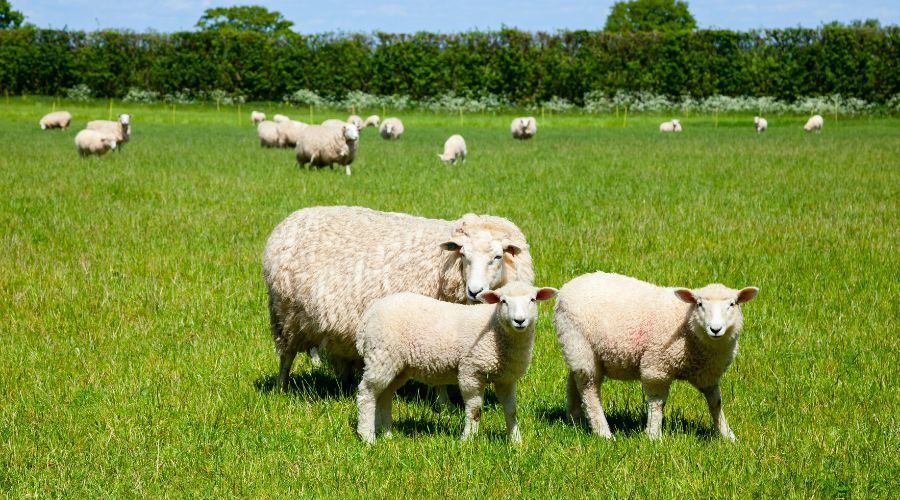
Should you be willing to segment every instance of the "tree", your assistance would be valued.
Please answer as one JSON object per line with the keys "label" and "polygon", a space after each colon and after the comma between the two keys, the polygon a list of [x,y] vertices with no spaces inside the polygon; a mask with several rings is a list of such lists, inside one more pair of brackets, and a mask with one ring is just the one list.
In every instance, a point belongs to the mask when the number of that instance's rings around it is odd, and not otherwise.
{"label": "tree", "polygon": [[13,10],[9,0],[0,0],[0,29],[19,28],[24,21],[24,16],[21,12]]}
{"label": "tree", "polygon": [[604,29],[611,32],[635,32],[692,30],[696,28],[696,21],[689,11],[687,3],[680,0],[623,0],[615,3],[612,7]]}
{"label": "tree", "polygon": [[195,25],[203,31],[253,31],[272,34],[279,34],[289,31],[294,23],[285,19],[279,11],[271,11],[261,6],[235,6],[231,7],[221,7],[206,9],[204,14]]}

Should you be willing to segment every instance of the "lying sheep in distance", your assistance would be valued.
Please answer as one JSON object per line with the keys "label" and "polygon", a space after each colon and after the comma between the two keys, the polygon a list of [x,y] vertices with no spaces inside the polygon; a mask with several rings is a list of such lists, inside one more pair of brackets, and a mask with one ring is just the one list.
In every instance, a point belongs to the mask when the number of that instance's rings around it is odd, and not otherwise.
{"label": "lying sheep in distance", "polygon": [[464,162],[466,161],[467,151],[465,140],[461,135],[456,134],[448,138],[444,145],[444,153],[436,155],[444,162],[454,164],[460,159]]}
{"label": "lying sheep in distance", "polygon": [[291,121],[289,117],[286,116],[281,114],[276,114],[272,117],[272,121],[276,123],[288,122]]}
{"label": "lying sheep in distance", "polygon": [[671,119],[673,120],[667,122],[663,122],[659,127],[659,132],[682,132],[682,127],[679,120],[675,119]]}
{"label": "lying sheep in distance", "polygon": [[520,117],[514,119],[511,124],[510,129],[513,139],[525,140],[530,139],[536,134],[537,128],[535,117]]}
{"label": "lying sheep in distance", "polygon": [[734,290],[719,284],[711,284],[699,289],[665,288],[617,274],[597,272],[580,276],[567,283],[560,289],[554,313],[557,339],[569,371],[566,393],[568,412],[573,419],[580,419],[585,411],[593,433],[612,439],[600,400],[600,388],[604,377],[620,380],[640,380],[649,403],[647,434],[652,439],[660,438],[663,407],[673,380],[686,380],[704,394],[715,427],[724,438],[734,441],[735,437],[727,423],[721,406],[720,379],[734,359],[743,322],[740,305],[754,298],[759,290],[754,287]]}
{"label": "lying sheep in distance", "polygon": [[359,136],[358,130],[351,124],[344,123],[340,126],[310,125],[300,130],[295,151],[297,160],[300,166],[310,165],[316,167],[331,166],[336,163],[345,166],[346,175],[350,176],[352,172],[350,166],[355,158]]}
{"label": "lying sheep in distance", "polygon": [[758,116],[754,116],[754,123],[757,133],[763,132],[767,130],[767,120],[764,118]]}
{"label": "lying sheep in distance", "polygon": [[255,125],[257,125],[262,122],[266,120],[266,114],[258,111],[252,111],[251,114],[251,122]]}
{"label": "lying sheep in distance", "polygon": [[88,129],[84,129],[77,134],[74,141],[78,152],[81,157],[85,157],[91,155],[102,156],[111,149],[115,149],[117,145],[117,138],[112,134],[102,131]]}
{"label": "lying sheep in distance", "polygon": [[260,146],[268,148],[279,147],[283,147],[283,138],[282,134],[279,130],[279,124],[273,121],[266,120],[260,123],[257,127],[257,132],[260,142]]}
{"label": "lying sheep in distance", "polygon": [[129,141],[131,135],[130,118],[130,114],[120,114],[117,121],[105,120],[96,120],[87,122],[86,129],[95,130],[108,133],[116,138],[117,146],[120,152],[124,143]]}
{"label": "lying sheep in distance", "polygon": [[538,309],[536,302],[551,299],[558,291],[553,288],[539,288],[516,280],[496,290],[481,291],[477,296],[482,305],[455,304],[413,293],[397,293],[374,302],[363,317],[356,341],[356,347],[364,361],[365,367],[357,398],[359,415],[357,433],[367,443],[374,443],[376,430],[383,429],[388,436],[391,432],[393,394],[408,380],[412,379],[432,385],[459,384],[465,403],[465,427],[461,439],[468,439],[477,433],[481,413],[483,392],[486,385],[492,383],[504,410],[508,437],[515,445],[522,442],[516,414],[516,383],[526,372],[531,360]]}
{"label": "lying sheep in distance", "polygon": [[818,132],[821,131],[824,125],[824,120],[822,116],[817,114],[809,118],[809,119],[803,127],[805,131],[809,132],[814,130]]}
{"label": "lying sheep in distance", "polygon": [[364,128],[363,120],[362,120],[360,116],[356,115],[350,115],[347,120],[347,124],[348,123],[352,124],[358,128],[356,129],[360,129]]}
{"label": "lying sheep in distance", "polygon": [[362,128],[366,128],[371,126],[379,129],[380,117],[377,115],[369,115],[364,122]]}
{"label": "lying sheep in distance", "polygon": [[70,113],[66,111],[55,111],[47,114],[40,119],[39,124],[41,129],[44,130],[58,128],[67,129],[71,122],[72,117]]}
{"label": "lying sheep in distance", "polygon": [[404,132],[404,126],[400,119],[396,118],[387,118],[381,123],[379,131],[382,138],[386,140],[397,140]]}

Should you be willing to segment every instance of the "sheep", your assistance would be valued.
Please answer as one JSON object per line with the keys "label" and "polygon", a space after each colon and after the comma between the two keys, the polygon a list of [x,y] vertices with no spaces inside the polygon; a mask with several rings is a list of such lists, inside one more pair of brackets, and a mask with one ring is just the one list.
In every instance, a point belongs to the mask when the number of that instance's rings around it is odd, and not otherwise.
{"label": "sheep", "polygon": [[822,116],[817,114],[809,118],[809,119],[803,127],[805,131],[809,132],[814,130],[818,132],[822,130],[824,124],[824,120]]}
{"label": "sheep", "polygon": [[271,331],[276,351],[280,355],[279,387],[286,390],[291,366],[298,351],[307,351],[328,339],[327,361],[346,382],[361,360],[356,348],[356,335],[362,315],[373,301],[396,292],[408,291],[455,303],[474,302],[481,291],[495,288],[515,279],[531,283],[534,275],[531,258],[525,236],[513,223],[500,217],[469,214],[453,221],[423,218],[405,214],[380,212],[360,207],[324,206],[297,210],[274,228],[266,243],[262,265],[268,292]]}
{"label": "sheep", "polygon": [[383,428],[386,436],[390,435],[392,418],[391,401],[395,391],[410,379],[434,385],[458,383],[465,402],[465,426],[461,439],[466,440],[477,434],[481,413],[483,390],[491,382],[504,410],[508,438],[514,445],[522,442],[516,415],[516,383],[526,372],[531,360],[538,309],[536,302],[551,299],[558,291],[551,287],[537,288],[527,283],[516,281],[509,283],[495,291],[481,291],[477,296],[482,305],[464,305],[440,301],[435,298],[409,292],[394,294],[374,302],[364,315],[357,335],[356,348],[364,360],[365,367],[357,398],[359,417],[357,431],[363,442],[374,443],[377,428]]}
{"label": "sheep", "polygon": [[347,123],[349,123],[338,119],[328,119],[324,121],[323,121],[321,125],[324,126],[341,127]]}
{"label": "sheep", "polygon": [[360,116],[356,115],[350,115],[347,120],[347,123],[350,123],[357,127],[357,129],[362,129],[364,126],[363,121]]}
{"label": "sheep", "polygon": [[722,412],[719,380],[734,359],[743,322],[740,305],[754,298],[759,290],[754,286],[735,291],[720,284],[711,284],[699,289],[665,288],[617,274],[597,272],[580,276],[567,283],[560,289],[554,312],[557,339],[569,371],[566,393],[568,412],[573,419],[582,419],[582,405],[593,432],[607,438],[612,436],[601,405],[600,388],[604,377],[620,380],[640,380],[649,402],[647,433],[650,439],[659,439],[661,432],[662,410],[673,380],[686,380],[704,394],[715,426],[721,435],[732,441],[736,440]]}
{"label": "sheep", "polygon": [[290,118],[284,115],[280,114],[275,114],[272,119],[275,123],[279,123],[292,121],[290,119]]}
{"label": "sheep", "polygon": [[74,141],[78,152],[81,157],[85,157],[91,155],[101,156],[111,149],[115,149],[118,141],[115,135],[107,132],[89,129],[84,129],[77,134]]}
{"label": "sheep", "polygon": [[339,127],[335,126],[315,125],[310,125],[299,131],[295,149],[297,161],[300,166],[308,164],[319,167],[331,166],[335,163],[345,166],[346,175],[352,175],[350,164],[355,160],[359,131],[351,124],[344,123]]}
{"label": "sheep", "polygon": [[103,120],[96,120],[87,122],[86,129],[95,130],[108,133],[116,138],[118,150],[121,151],[122,145],[130,140],[131,133],[130,122],[130,114],[120,114],[117,121]]}
{"label": "sheep", "polygon": [[301,131],[309,125],[302,122],[293,120],[286,122],[277,123],[278,140],[281,147],[295,148],[300,138]]}
{"label": "sheep", "polygon": [[379,131],[382,138],[388,140],[398,140],[404,131],[404,126],[400,119],[396,118],[386,118],[380,125]]}
{"label": "sheep", "polygon": [[260,146],[269,148],[276,147],[282,147],[284,138],[279,129],[279,123],[267,120],[260,123],[257,127],[257,132],[260,142]]}
{"label": "sheep", "polygon": [[763,132],[767,130],[767,120],[764,118],[758,116],[754,116],[754,123],[757,133]]}
{"label": "sheep", "polygon": [[448,138],[444,145],[444,153],[436,155],[444,162],[450,162],[454,164],[461,158],[462,162],[466,162],[467,150],[465,140],[461,135],[456,134]]}
{"label": "sheep", "polygon": [[679,120],[675,119],[670,120],[672,121],[660,123],[659,130],[661,132],[682,132],[682,127]]}
{"label": "sheep", "polygon": [[67,129],[71,122],[72,117],[70,113],[66,111],[55,111],[47,114],[40,119],[39,124],[42,130],[57,128]]}
{"label": "sheep", "polygon": [[536,134],[537,128],[535,117],[520,117],[513,120],[510,127],[513,139],[525,140],[530,139]]}
{"label": "sheep", "polygon": [[363,123],[362,128],[366,128],[370,126],[377,128],[379,128],[380,118],[378,115],[369,115]]}
{"label": "sheep", "polygon": [[255,125],[257,125],[262,122],[266,120],[266,114],[255,110],[251,112],[251,122]]}

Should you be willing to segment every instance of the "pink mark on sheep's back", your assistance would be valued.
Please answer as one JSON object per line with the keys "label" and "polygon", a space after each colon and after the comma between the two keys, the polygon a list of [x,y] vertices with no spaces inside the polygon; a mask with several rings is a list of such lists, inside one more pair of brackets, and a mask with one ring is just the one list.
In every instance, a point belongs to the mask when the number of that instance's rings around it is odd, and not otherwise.
{"label": "pink mark on sheep's back", "polygon": [[652,326],[652,320],[648,318],[641,321],[632,332],[631,336],[631,340],[633,345],[639,347],[644,343],[646,337],[650,330]]}

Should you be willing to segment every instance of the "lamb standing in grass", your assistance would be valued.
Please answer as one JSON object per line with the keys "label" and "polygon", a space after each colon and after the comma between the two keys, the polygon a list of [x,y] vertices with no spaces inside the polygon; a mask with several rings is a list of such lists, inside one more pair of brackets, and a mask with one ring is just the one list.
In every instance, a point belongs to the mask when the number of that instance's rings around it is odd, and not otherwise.
{"label": "lamb standing in grass", "polygon": [[310,125],[300,130],[295,151],[298,163],[302,166],[307,164],[318,167],[331,166],[336,163],[345,166],[346,175],[352,175],[350,165],[355,159],[359,134],[357,128],[350,124],[344,123],[340,126]]}
{"label": "lamb standing in grass", "polygon": [[767,120],[764,118],[755,115],[754,119],[754,123],[757,133],[763,132],[767,130]]}
{"label": "lamb standing in grass", "polygon": [[410,293],[398,293],[376,301],[365,314],[356,341],[357,349],[364,360],[365,368],[358,395],[358,434],[364,442],[374,443],[376,431],[381,427],[390,436],[392,417],[391,402],[395,391],[410,379],[434,385],[459,384],[465,403],[465,426],[462,439],[466,440],[477,433],[481,413],[483,390],[488,383],[492,383],[505,412],[507,434],[513,443],[522,443],[516,413],[516,383],[526,372],[531,360],[538,309],[536,302],[551,299],[558,291],[553,288],[538,288],[516,280],[495,291],[482,291],[476,296],[483,305],[466,305],[443,302],[431,297]]}
{"label": "lamb standing in grass", "polygon": [[42,130],[57,128],[67,129],[71,122],[72,117],[70,113],[66,111],[55,111],[47,114],[40,119],[39,123]]}
{"label": "lamb standing in grass", "polygon": [[515,280],[531,282],[534,274],[525,236],[513,223],[500,217],[469,214],[453,221],[417,217],[405,214],[380,212],[360,207],[308,207],[296,211],[279,224],[268,238],[263,258],[263,273],[268,289],[271,330],[276,350],[280,356],[278,386],[286,390],[291,366],[298,351],[309,351],[328,339],[328,361],[346,382],[361,361],[356,348],[356,335],[363,313],[375,300],[397,292],[412,292],[455,303],[475,302],[478,293]]}
{"label": "lamb standing in grass", "polygon": [[102,120],[96,120],[88,122],[86,126],[87,129],[99,131],[112,135],[116,138],[117,146],[120,152],[124,143],[129,141],[131,136],[130,119],[130,114],[119,114],[118,121]]}
{"label": "lamb standing in grass", "polygon": [[805,131],[809,132],[814,130],[818,132],[822,130],[824,124],[824,120],[822,116],[817,114],[810,117],[804,126]]}
{"label": "lamb standing in grass", "polygon": [[445,163],[449,162],[454,164],[461,159],[463,163],[466,161],[467,151],[465,140],[461,135],[456,134],[448,138],[444,145],[444,153],[436,155]]}
{"label": "lamb standing in grass", "polygon": [[377,115],[369,115],[364,122],[362,128],[366,128],[371,126],[379,129],[380,117]]}
{"label": "lamb standing in grass", "polygon": [[396,118],[387,118],[382,123],[379,130],[382,138],[388,140],[394,140],[399,139],[404,132],[404,126],[400,119]]}
{"label": "lamb standing in grass", "polygon": [[272,119],[273,122],[277,123],[290,122],[290,118],[284,115],[280,114],[275,114]]}
{"label": "lamb standing in grass", "polygon": [[363,121],[360,116],[356,115],[350,115],[347,120],[347,124],[348,123],[352,124],[358,128],[356,129],[362,129],[364,126]]}
{"label": "lamb standing in grass", "polygon": [[535,117],[520,117],[514,119],[511,124],[510,128],[513,138],[523,140],[531,139],[536,134],[537,128]]}
{"label": "lamb standing in grass", "polygon": [[255,125],[257,125],[262,122],[266,120],[266,116],[264,113],[256,111],[252,111],[251,114],[251,122]]}
{"label": "lamb standing in grass", "polygon": [[740,305],[754,298],[759,290],[753,286],[736,291],[717,283],[698,289],[664,288],[632,278],[615,274],[597,272],[575,278],[560,289],[554,317],[558,342],[569,370],[567,389],[568,413],[575,419],[580,419],[584,410],[594,433],[608,438],[612,436],[601,405],[600,388],[604,377],[620,380],[640,380],[649,401],[647,433],[652,440],[660,437],[663,407],[673,380],[686,380],[704,394],[715,426],[722,436],[733,441],[735,437],[727,423],[721,406],[720,379],[735,357],[743,321]]}
{"label": "lamb standing in grass", "polygon": [[113,135],[109,133],[101,131],[85,129],[79,132],[75,138],[75,144],[78,152],[81,157],[85,157],[91,155],[102,156],[111,149],[115,149],[117,144],[117,138]]}
{"label": "lamb standing in grass", "polygon": [[673,119],[670,121],[662,123],[659,127],[659,132],[682,132],[682,127],[679,120]]}
{"label": "lamb standing in grass", "polygon": [[283,138],[282,134],[279,130],[279,124],[273,121],[262,121],[257,127],[257,132],[260,142],[260,146],[269,148],[278,147],[282,147],[283,143]]}

